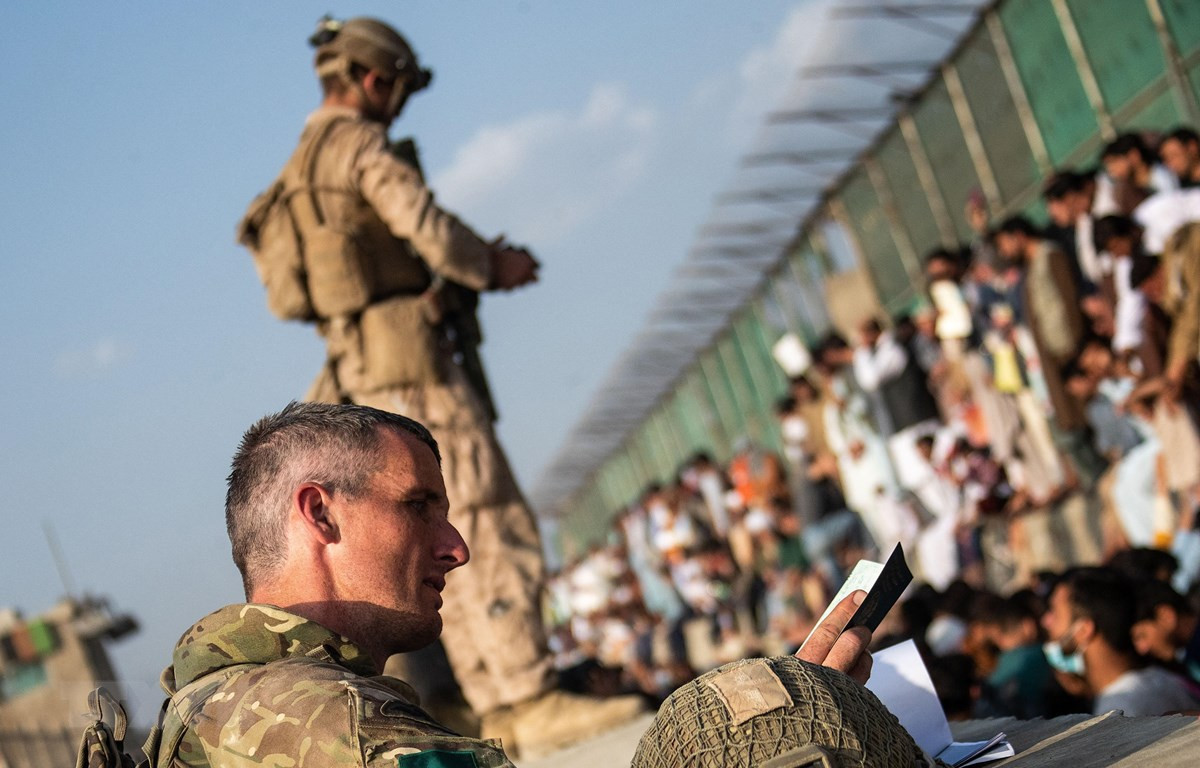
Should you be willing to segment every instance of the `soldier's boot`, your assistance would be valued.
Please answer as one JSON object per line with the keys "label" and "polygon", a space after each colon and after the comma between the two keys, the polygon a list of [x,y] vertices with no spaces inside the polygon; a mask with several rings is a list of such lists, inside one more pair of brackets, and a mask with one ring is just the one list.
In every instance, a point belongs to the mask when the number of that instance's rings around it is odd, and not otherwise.
{"label": "soldier's boot", "polygon": [[572,744],[598,735],[633,719],[646,710],[641,696],[631,695],[602,698],[578,695],[558,690],[551,690],[536,697],[484,716],[480,734],[485,738],[500,738],[510,756],[515,753],[524,759],[537,758]]}

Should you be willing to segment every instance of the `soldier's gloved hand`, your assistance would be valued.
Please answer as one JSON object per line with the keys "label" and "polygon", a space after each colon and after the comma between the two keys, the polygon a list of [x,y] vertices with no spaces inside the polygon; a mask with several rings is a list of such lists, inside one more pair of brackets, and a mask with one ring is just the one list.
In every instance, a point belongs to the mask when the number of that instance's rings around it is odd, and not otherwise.
{"label": "soldier's gloved hand", "polygon": [[865,627],[856,627],[846,632],[842,631],[867,595],[863,590],[857,590],[839,603],[822,624],[817,627],[804,645],[794,654],[802,660],[836,669],[848,675],[861,685],[868,681],[873,661],[868,649],[872,633]]}
{"label": "soldier's gloved hand", "polygon": [[537,272],[540,265],[527,250],[506,245],[491,251],[491,290],[511,290],[537,280]]}

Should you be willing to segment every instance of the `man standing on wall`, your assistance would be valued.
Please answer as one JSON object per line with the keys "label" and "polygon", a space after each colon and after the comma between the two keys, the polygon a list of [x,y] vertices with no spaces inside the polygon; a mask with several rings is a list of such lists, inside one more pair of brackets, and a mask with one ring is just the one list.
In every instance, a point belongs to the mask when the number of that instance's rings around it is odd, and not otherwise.
{"label": "man standing on wall", "polygon": [[514,289],[536,281],[539,264],[527,251],[498,239],[488,242],[436,204],[418,169],[389,143],[387,131],[411,95],[427,87],[431,78],[402,36],[386,23],[365,17],[341,22],[326,18],[311,39],[324,102],[307,120],[299,144],[274,185],[253,202],[240,227],[239,240],[252,250],[272,312],[284,318],[314,322],[327,347],[327,364],[306,397],[309,401],[350,402],[402,414],[427,425],[440,446],[452,522],[468,542],[475,568],[447,580],[443,642],[454,673],[486,736],[501,736],[520,747],[556,745],[627,719],[639,709],[636,700],[598,701],[559,693],[538,609],[544,567],[538,531],[493,430],[494,415],[477,355],[479,337],[475,314],[479,291]]}

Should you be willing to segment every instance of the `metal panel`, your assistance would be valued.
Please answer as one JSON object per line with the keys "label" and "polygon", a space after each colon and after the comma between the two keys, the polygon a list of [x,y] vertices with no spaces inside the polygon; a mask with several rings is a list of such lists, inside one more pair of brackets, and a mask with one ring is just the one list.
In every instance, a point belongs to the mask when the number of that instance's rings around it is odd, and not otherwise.
{"label": "metal panel", "polygon": [[1099,125],[1075,65],[1052,4],[1043,0],[1009,0],[998,8],[1012,55],[1053,164],[1061,164],[1078,146],[1098,132]]}
{"label": "metal panel", "polygon": [[928,197],[920,192],[921,182],[911,154],[902,134],[894,129],[881,144],[877,155],[879,164],[890,188],[896,209],[908,232],[911,243],[918,255],[923,255],[941,244],[941,236]]}
{"label": "metal panel", "polygon": [[805,240],[787,260],[785,267],[774,280],[772,287],[785,315],[790,318],[788,327],[810,340],[823,333],[828,324],[828,317],[823,304],[823,271],[820,265],[821,260],[813,248],[810,240]]}
{"label": "metal panel", "polygon": [[1101,137],[1107,142],[1116,136],[1110,112],[1106,105],[1104,98],[1088,57],[1074,19],[1066,0],[1051,0],[1070,54],[1100,128]]}
{"label": "metal panel", "polygon": [[774,358],[773,346],[782,334],[782,329],[777,329],[767,322],[765,308],[756,304],[751,308],[752,316],[749,325],[755,336],[755,341],[767,365],[770,375],[771,388],[773,399],[777,398],[787,391],[788,385],[787,377]]}
{"label": "metal panel", "polygon": [[627,490],[624,480],[614,461],[610,461],[597,470],[587,488],[583,498],[578,503],[582,504],[589,503],[593,503],[607,511],[614,509],[614,504],[618,504],[620,499],[624,497]]}
{"label": "metal panel", "polygon": [[758,341],[758,335],[751,326],[755,321],[748,309],[733,323],[732,330],[736,348],[745,364],[752,390],[753,400],[759,412],[764,412],[769,415],[773,406],[774,384],[772,378],[772,368],[775,367],[769,355]]}
{"label": "metal panel", "polygon": [[693,401],[694,399],[686,379],[681,381],[668,400],[668,406],[680,438],[689,453],[696,451],[700,447],[709,445],[712,441],[709,435],[703,411]]}
{"label": "metal panel", "polygon": [[677,434],[687,453],[690,454],[709,443],[703,428],[704,424],[699,413],[695,413],[688,408],[688,393],[683,387],[679,387],[670,396],[667,406],[670,413],[670,417],[675,424]]}
{"label": "metal panel", "polygon": [[673,479],[678,462],[678,455],[669,436],[663,425],[660,410],[656,409],[650,416],[645,423],[647,434],[647,441],[654,451],[656,475],[665,482]]}
{"label": "metal panel", "polygon": [[958,118],[961,132],[963,136],[990,210],[1002,210],[1003,200],[992,167],[991,160],[984,149],[974,114],[966,98],[962,81],[955,63],[947,63],[942,68],[942,75],[954,110]]}
{"label": "metal panel", "polygon": [[702,421],[704,428],[704,439],[703,446],[715,455],[723,457],[728,455],[728,448],[731,441],[721,422],[720,416],[705,379],[703,369],[697,363],[686,376],[683,386],[684,405],[692,415]]}
{"label": "metal panel", "polygon": [[1024,82],[1016,65],[1003,23],[998,13],[993,10],[984,14],[984,23],[988,32],[988,37],[994,49],[1009,92],[1012,96],[1017,115],[1036,162],[1040,174],[1045,175],[1051,173],[1053,166],[1041,130],[1034,115]]}
{"label": "metal panel", "polygon": [[662,482],[663,476],[660,465],[660,456],[650,434],[649,426],[650,422],[646,420],[636,430],[632,444],[635,457],[639,465],[640,472],[646,482]]}
{"label": "metal panel", "polygon": [[909,280],[891,231],[888,220],[880,204],[865,170],[860,168],[845,185],[840,196],[849,222],[852,227],[862,250],[862,256],[870,271],[881,301],[886,305],[905,300],[911,291]]}
{"label": "metal panel", "polygon": [[903,265],[910,281],[920,280],[921,267],[915,250],[897,207],[896,202],[877,158],[870,156],[864,159],[864,165],[880,206],[887,218],[889,229]]}
{"label": "metal panel", "polygon": [[778,335],[793,329],[776,293],[776,284],[788,270],[782,270],[774,272],[769,279],[769,283],[754,301],[754,311],[765,328],[769,328],[773,334]]}
{"label": "metal panel", "polygon": [[627,489],[621,481],[621,477],[615,466],[607,465],[598,473],[596,486],[598,491],[599,500],[607,511],[615,510],[622,506],[627,500]]}
{"label": "metal panel", "polygon": [[813,243],[814,252],[821,257],[824,264],[818,263],[824,273],[826,264],[829,272],[835,274],[853,270],[859,267],[858,250],[843,226],[830,214],[819,223],[819,231]]}
{"label": "metal panel", "polygon": [[1191,63],[1187,70],[1188,79],[1190,80],[1193,92],[1196,98],[1200,100],[1200,56],[1198,60]]}
{"label": "metal panel", "polygon": [[654,479],[661,483],[666,481],[671,473],[671,462],[668,450],[661,436],[654,413],[651,413],[641,424],[638,429],[639,437],[644,453],[648,458],[650,462]]}
{"label": "metal panel", "polygon": [[1193,0],[1158,0],[1168,27],[1180,53],[1186,57],[1192,53],[1200,50],[1200,4]]}
{"label": "metal panel", "polygon": [[687,448],[672,417],[668,404],[664,402],[657,412],[655,418],[662,438],[668,448],[672,474],[676,474],[688,454]]}
{"label": "metal panel", "polygon": [[831,326],[831,319],[825,297],[825,274],[817,256],[813,254],[796,266],[803,269],[807,272],[807,279],[803,282],[808,310],[813,319],[813,338],[817,338],[826,333]]}
{"label": "metal panel", "polygon": [[[1155,29],[1160,45],[1164,52],[1167,64],[1167,78],[1169,86],[1174,95],[1180,113],[1187,116],[1187,122],[1194,124],[1200,123],[1200,103],[1188,80],[1180,48],[1170,29],[1170,23],[1164,13],[1164,4],[1162,0],[1145,0],[1147,9]],[[1193,20],[1193,25],[1200,25],[1200,20]],[[1196,4],[1192,2],[1191,7],[1195,8]]]}
{"label": "metal panel", "polygon": [[812,328],[806,314],[801,307],[803,302],[797,299],[799,291],[799,285],[794,272],[789,264],[786,269],[775,276],[769,283],[767,287],[774,299],[784,323],[786,330],[797,334],[804,338],[810,338],[813,334]]}
{"label": "metal panel", "polygon": [[744,363],[738,356],[733,337],[729,334],[721,338],[716,345],[716,362],[730,389],[737,412],[737,416],[742,428],[736,435],[756,437],[756,422],[752,417],[754,410],[753,393],[753,383],[749,380]]}
{"label": "metal panel", "polygon": [[747,341],[753,349],[767,375],[768,396],[769,406],[766,415],[767,419],[766,432],[771,448],[776,451],[783,451],[782,436],[778,428],[774,405],[788,389],[788,377],[775,359],[773,352],[773,346],[786,329],[775,326],[766,320],[768,301],[755,301],[751,306],[746,319],[745,332],[748,337]]}
{"label": "metal panel", "polygon": [[1175,93],[1168,89],[1163,89],[1158,95],[1136,110],[1118,116],[1117,124],[1121,130],[1140,130],[1163,131],[1185,121],[1179,110],[1179,104]]}
{"label": "metal panel", "polygon": [[815,249],[802,252],[791,260],[791,266],[797,277],[804,302],[804,310],[809,318],[814,337],[819,336],[827,330],[830,321],[824,298],[824,283],[825,277],[824,260]]}
{"label": "metal panel", "polygon": [[963,215],[963,210],[969,196],[981,186],[944,79],[939,79],[913,110],[912,115],[959,241],[968,241],[972,235]]}
{"label": "metal panel", "polygon": [[725,373],[724,368],[717,354],[715,347],[711,347],[701,355],[701,367],[703,371],[703,381],[715,408],[717,417],[726,441],[719,448],[725,449],[727,457],[733,441],[745,431],[745,424],[733,394],[732,386]]}
{"label": "metal panel", "polygon": [[630,502],[637,499],[644,489],[645,484],[636,467],[632,457],[628,452],[621,452],[617,454],[616,469],[621,479],[626,498]]}
{"label": "metal panel", "polygon": [[607,525],[606,515],[611,515],[612,511],[604,501],[602,492],[598,486],[593,486],[584,494],[570,519],[570,524],[563,527],[564,533],[569,532],[571,540],[575,543],[578,553],[586,550],[588,546],[601,538]]}
{"label": "metal panel", "polygon": [[641,487],[655,479],[644,447],[641,440],[641,431],[639,430],[630,436],[623,448],[628,454],[630,459],[630,465],[636,485]]}
{"label": "metal panel", "polygon": [[784,269],[772,279],[769,288],[776,300],[786,324],[787,329],[806,338],[812,338],[815,334],[814,325],[809,315],[803,291],[804,285],[799,276],[794,263],[798,257],[794,257],[788,259]]}
{"label": "metal panel", "polygon": [[903,113],[898,116],[897,125],[904,139],[913,162],[920,182],[920,189],[930,202],[931,209],[941,238],[941,243],[946,246],[954,245],[958,238],[946,202],[935,178],[932,166],[911,113]]}
{"label": "metal panel", "polygon": [[755,328],[757,321],[751,312],[747,311],[735,324],[733,330],[738,342],[737,347],[746,362],[754,384],[754,398],[756,406],[753,416],[761,443],[777,451],[782,450],[782,444],[774,413],[776,400],[787,386],[781,386],[776,376],[778,368],[765,345],[761,341],[761,336]]}
{"label": "metal panel", "polygon": [[1115,112],[1165,72],[1166,61],[1147,7],[1144,0],[1066,0],[1077,30],[1106,106],[1110,112]]}
{"label": "metal panel", "polygon": [[1039,183],[1041,177],[1036,160],[1021,122],[1015,98],[1009,89],[995,48],[985,26],[981,27],[968,39],[954,65],[963,86],[964,95],[974,117],[977,130],[990,163],[1002,200],[1009,201],[1028,188]]}

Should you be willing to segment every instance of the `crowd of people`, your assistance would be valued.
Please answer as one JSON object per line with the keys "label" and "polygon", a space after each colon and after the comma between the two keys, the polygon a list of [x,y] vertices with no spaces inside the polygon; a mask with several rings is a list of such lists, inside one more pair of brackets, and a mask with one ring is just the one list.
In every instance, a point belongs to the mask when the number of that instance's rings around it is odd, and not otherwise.
{"label": "crowd of people", "polygon": [[1095,169],[1060,169],[1044,182],[1045,227],[1021,215],[992,222],[981,195],[966,201],[965,214],[975,237],[958,249],[938,249],[925,257],[925,297],[904,317],[866,319],[850,338],[833,332],[811,344],[811,366],[795,375],[778,407],[782,454],[743,440],[723,467],[705,452],[691,457],[670,483],[652,486],[615,517],[610,536],[551,576],[546,609],[560,668],[575,671],[580,687],[636,690],[657,698],[706,667],[754,653],[781,652],[798,648],[855,561],[884,558],[900,543],[917,579],[876,639],[914,637],[923,648],[948,713],[1035,716],[1119,705],[1131,715],[1196,708],[1200,677],[1195,635],[1200,548],[1195,516],[1200,503],[1200,139],[1183,126],[1157,138],[1129,132],[1107,144]]}

